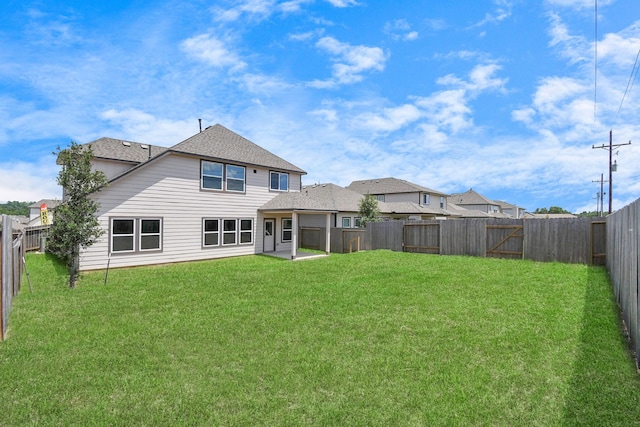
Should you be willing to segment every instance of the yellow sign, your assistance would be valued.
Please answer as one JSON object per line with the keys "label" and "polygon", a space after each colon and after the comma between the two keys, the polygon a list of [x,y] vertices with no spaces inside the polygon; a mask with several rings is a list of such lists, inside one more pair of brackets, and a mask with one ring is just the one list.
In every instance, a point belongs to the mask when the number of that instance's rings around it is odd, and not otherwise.
{"label": "yellow sign", "polygon": [[46,204],[42,204],[40,207],[40,213],[41,225],[48,225],[50,224],[50,220],[48,210]]}

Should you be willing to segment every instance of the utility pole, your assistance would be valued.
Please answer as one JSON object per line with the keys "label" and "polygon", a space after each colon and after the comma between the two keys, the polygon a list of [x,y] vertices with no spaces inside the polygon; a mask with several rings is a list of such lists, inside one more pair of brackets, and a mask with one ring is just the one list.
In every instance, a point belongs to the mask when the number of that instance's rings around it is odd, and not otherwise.
{"label": "utility pole", "polygon": [[592,182],[596,183],[600,183],[600,191],[598,194],[598,206],[597,210],[601,217],[603,215],[604,206],[603,208],[604,201],[604,190],[603,186],[605,182],[610,182],[605,180],[604,181],[603,175],[601,172],[601,176],[600,180],[593,180]]}
{"label": "utility pole", "polygon": [[631,140],[627,143],[615,144],[612,143],[612,130],[610,130],[609,143],[608,145],[603,144],[599,146],[592,145],[592,149],[601,148],[609,151],[609,205],[608,213],[611,214],[612,212],[612,172],[617,170],[617,162],[614,164],[612,161],[613,149],[626,145],[631,145]]}

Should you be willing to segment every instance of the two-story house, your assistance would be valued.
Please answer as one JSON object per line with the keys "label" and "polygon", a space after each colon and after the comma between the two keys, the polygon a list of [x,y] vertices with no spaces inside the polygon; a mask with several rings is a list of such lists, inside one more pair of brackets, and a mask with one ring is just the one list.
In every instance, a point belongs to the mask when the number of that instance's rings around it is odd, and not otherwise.
{"label": "two-story house", "polygon": [[400,179],[390,177],[353,181],[346,189],[365,195],[370,194],[376,197],[378,201],[386,204],[387,212],[391,218],[417,220],[443,218],[457,216],[447,210],[447,194]]}
{"label": "two-story house", "polygon": [[[300,198],[301,178],[305,171],[220,125],[215,125],[169,148],[105,138],[90,143],[94,156],[92,166],[107,173],[110,184],[93,195],[100,204],[97,216],[104,233],[99,241],[81,253],[79,264],[81,270],[176,262],[253,254],[271,251],[290,251],[295,259],[296,225],[298,214],[313,213],[329,217],[330,213],[320,204]],[[279,196],[280,203],[267,205]]]}

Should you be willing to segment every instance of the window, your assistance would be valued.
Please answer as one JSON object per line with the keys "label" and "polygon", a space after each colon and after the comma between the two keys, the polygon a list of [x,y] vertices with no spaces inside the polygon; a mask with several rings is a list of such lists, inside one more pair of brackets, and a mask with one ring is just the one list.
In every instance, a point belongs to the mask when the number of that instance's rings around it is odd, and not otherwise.
{"label": "window", "polygon": [[203,246],[207,247],[210,246],[217,246],[220,244],[219,221],[218,219],[203,219]]}
{"label": "window", "polygon": [[361,218],[359,217],[355,217],[354,221],[355,225],[356,228],[360,228],[362,226],[361,222]]}
{"label": "window", "polygon": [[349,217],[343,217],[342,220],[342,228],[351,228],[351,218]]}
{"label": "window", "polygon": [[288,187],[289,175],[285,173],[274,172],[270,172],[270,189],[277,191],[288,191]]}
{"label": "window", "polygon": [[203,189],[209,189],[222,190],[223,172],[223,165],[220,163],[211,162],[207,161],[201,161],[202,176],[202,180],[201,185]]}
{"label": "window", "polygon": [[287,242],[292,240],[292,219],[290,218],[283,218],[282,221],[282,240],[283,242]]}
{"label": "window", "polygon": [[135,219],[112,219],[111,226],[112,233],[111,244],[111,252],[134,252]]}
{"label": "window", "polygon": [[445,208],[445,201],[444,197],[440,197],[440,208]]}
{"label": "window", "polygon": [[140,251],[157,250],[161,249],[161,219],[140,219]]}
{"label": "window", "polygon": [[251,244],[253,241],[253,221],[250,219],[240,219],[240,244]]}
{"label": "window", "polygon": [[223,245],[231,245],[236,244],[236,240],[237,220],[233,219],[223,219]]}
{"label": "window", "polygon": [[424,194],[423,195],[423,204],[425,205],[429,205],[430,203],[430,194],[426,193]]}
{"label": "window", "polygon": [[376,200],[383,202],[385,201],[385,195],[383,194],[381,195],[375,195]]}
{"label": "window", "polygon": [[244,192],[245,188],[245,168],[241,166],[230,165],[226,165],[226,189],[229,191],[240,192]]}
{"label": "window", "polygon": [[118,253],[152,251],[157,251],[162,249],[162,218],[111,218],[111,252]]}

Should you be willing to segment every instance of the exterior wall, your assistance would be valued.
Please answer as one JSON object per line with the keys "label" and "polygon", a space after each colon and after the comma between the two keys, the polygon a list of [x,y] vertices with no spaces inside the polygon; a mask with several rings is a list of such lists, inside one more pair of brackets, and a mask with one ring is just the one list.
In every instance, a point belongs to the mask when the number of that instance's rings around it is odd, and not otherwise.
{"label": "exterior wall", "polygon": [[[200,190],[200,158],[168,154],[116,181],[97,194],[100,204],[98,219],[105,233],[98,242],[83,252],[80,258],[80,270],[105,269],[109,258],[110,218],[162,218],[162,250],[157,251],[126,253],[112,253],[110,257],[110,267],[119,267],[187,261],[262,253],[263,247],[263,216],[258,214],[257,209],[278,194],[269,190],[269,170],[252,167],[246,167],[245,193]],[[204,248],[202,244],[202,218],[253,219],[253,243],[222,246]],[[297,175],[291,174],[291,183],[301,182]],[[281,222],[276,223],[279,235]]]}
{"label": "exterior wall", "polygon": [[91,161],[92,165],[92,170],[99,170],[103,172],[109,180],[132,168],[137,165],[130,163],[117,161],[113,161],[101,159],[94,159]]}
{"label": "exterior wall", "polygon": [[393,193],[391,194],[385,194],[385,202],[411,202],[421,204],[422,200],[420,198],[420,193]]}
{"label": "exterior wall", "polygon": [[[304,215],[299,215],[299,219],[298,219],[300,227],[325,227],[326,221],[325,215],[319,214],[302,214]],[[332,219],[332,227],[333,225],[333,217]]]}

